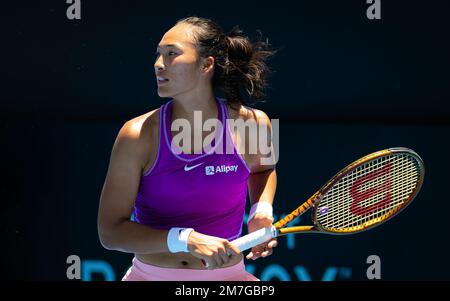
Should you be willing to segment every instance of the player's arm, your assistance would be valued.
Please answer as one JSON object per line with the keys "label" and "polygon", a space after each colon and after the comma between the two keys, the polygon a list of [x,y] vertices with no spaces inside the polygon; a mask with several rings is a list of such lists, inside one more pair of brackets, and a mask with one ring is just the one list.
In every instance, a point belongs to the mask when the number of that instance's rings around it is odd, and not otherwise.
{"label": "player's arm", "polygon": [[166,240],[168,231],[158,230],[130,221],[130,217],[133,209],[136,196],[142,171],[144,167],[147,153],[141,137],[141,126],[137,125],[136,122],[129,121],[121,129],[115,141],[112,151],[105,181],[101,194],[98,215],[98,231],[100,240],[103,246],[108,249],[132,253],[153,253],[168,252]]}
{"label": "player's arm", "polygon": [[[249,193],[251,205],[255,205],[257,203],[267,203],[272,205],[274,199],[277,183],[277,179],[275,167],[276,160],[275,159],[274,147],[267,147],[272,144],[272,128],[271,121],[265,113],[259,110],[254,110],[255,119],[258,126],[258,132],[255,132],[249,135],[249,139],[246,142],[246,149],[249,153],[248,157],[250,158],[249,162],[250,174],[248,182]],[[257,150],[256,154],[252,154],[251,151],[252,147],[248,144],[256,145],[253,149]],[[263,128],[265,128],[266,135],[260,135],[264,133]],[[263,136],[265,140],[259,139]]]}
{"label": "player's arm", "polygon": [[[268,227],[273,223],[272,206],[276,190],[277,182],[277,178],[275,166],[276,161],[275,158],[274,148],[272,144],[272,128],[270,120],[264,112],[256,110],[256,120],[259,127],[258,132],[264,126],[267,130],[266,141],[259,141],[260,135],[251,135],[252,137],[248,143],[258,143],[258,152],[252,156],[250,167],[251,171],[248,182],[248,186],[250,201],[252,206],[249,214],[248,225],[248,229],[249,233],[253,232],[261,228]],[[264,257],[272,253],[272,249],[277,243],[275,239],[256,247],[247,255],[247,259],[255,259],[260,256]],[[269,154],[266,149],[261,149],[261,145],[271,146]]]}

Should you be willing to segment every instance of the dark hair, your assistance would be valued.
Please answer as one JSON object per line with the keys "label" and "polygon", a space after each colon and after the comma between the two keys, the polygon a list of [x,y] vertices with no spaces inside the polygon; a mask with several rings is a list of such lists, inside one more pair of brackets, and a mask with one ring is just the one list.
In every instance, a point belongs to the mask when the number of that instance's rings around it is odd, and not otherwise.
{"label": "dark hair", "polygon": [[178,20],[176,24],[185,23],[195,26],[198,29],[193,32],[193,38],[200,56],[205,57],[211,56],[215,58],[215,69],[212,83],[214,89],[218,88],[222,90],[226,101],[231,104],[247,104],[265,99],[265,89],[267,85],[267,77],[271,72],[266,63],[266,59],[276,52],[270,49],[268,39],[264,40],[260,31],[258,31],[258,39],[253,42],[248,38],[238,26],[234,26],[232,30],[226,35],[222,28],[215,22],[209,19],[197,17],[188,17]]}

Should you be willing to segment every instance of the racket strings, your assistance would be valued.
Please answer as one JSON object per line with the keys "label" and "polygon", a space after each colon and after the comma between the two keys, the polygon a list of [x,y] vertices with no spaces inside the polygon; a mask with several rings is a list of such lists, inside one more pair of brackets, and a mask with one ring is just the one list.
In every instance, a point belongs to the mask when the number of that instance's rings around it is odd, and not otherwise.
{"label": "racket strings", "polygon": [[[405,175],[411,174],[411,170],[405,171],[404,165],[402,166],[395,166],[398,164],[395,164],[393,170],[394,171],[400,171],[397,174],[393,171],[393,177],[384,179],[382,177],[378,178],[377,177],[377,181],[369,182],[369,186],[368,189],[375,187],[380,187],[378,191],[376,191],[375,198],[370,198],[359,204],[362,208],[366,208],[372,206],[373,212],[370,214],[363,215],[364,219],[359,222],[364,223],[381,216],[401,204],[408,196],[412,191],[405,190],[403,194],[401,192],[402,187],[405,183],[405,178],[401,179],[398,178],[398,175]],[[391,192],[390,193],[381,188],[380,182],[388,183],[393,186],[389,188]],[[392,198],[390,203],[385,204],[384,203],[382,207],[381,199],[386,198]],[[409,182],[414,189],[415,186],[415,180]],[[353,216],[348,213],[347,220]],[[390,196],[386,194],[391,193]]]}
{"label": "racket strings", "polygon": [[416,187],[420,176],[420,166],[414,156],[406,154],[392,154],[375,159],[360,166],[345,176],[329,190],[324,195],[318,206],[317,215],[317,221],[322,227],[332,230],[345,230],[357,228],[363,228],[369,225],[385,219],[390,216],[402,207]]}
{"label": "racket strings", "polygon": [[[399,168],[394,167],[394,171],[392,177],[391,193],[392,201],[388,205],[384,207],[376,208],[372,214],[367,214],[365,218],[362,222],[364,223],[375,219],[382,218],[384,214],[391,211],[395,211],[395,209],[400,209],[403,204],[408,198],[413,191],[417,184],[419,174],[415,172],[417,170],[413,164],[403,164],[397,167]],[[382,194],[383,190],[379,190],[380,196],[371,200],[369,199],[367,206],[372,206],[375,204],[379,204],[380,198],[381,200],[386,193]],[[377,184],[373,183],[370,188],[377,187],[382,180],[378,178]]]}
{"label": "racket strings", "polygon": [[[371,221],[378,222],[378,218],[381,218],[385,213],[391,211],[389,210],[401,208],[401,203],[398,202],[398,200],[402,200],[402,196],[406,198],[411,194],[404,191],[403,195],[399,195],[399,198],[395,201],[391,202],[389,206],[381,207],[375,209],[374,213],[365,215],[365,218],[360,220],[358,223],[353,220],[349,220],[353,216],[350,214],[348,214],[349,210],[345,211],[341,211],[345,214],[340,214],[337,216],[341,219],[339,221],[333,220],[334,226],[336,228],[348,228],[355,227],[359,225],[367,223]],[[378,202],[380,201],[374,198],[374,202]],[[415,184],[416,180],[409,182]],[[350,225],[349,222],[355,223],[354,225]],[[396,211],[393,210],[392,214]]]}
{"label": "racket strings", "polygon": [[[399,193],[397,199],[390,203],[390,206],[385,207],[384,210],[375,210],[373,214],[366,214],[365,220],[370,220],[378,216],[382,215],[387,211],[399,205],[399,201],[401,202],[403,200],[409,195],[411,191],[406,190],[402,191],[399,189],[405,184],[412,186],[417,182],[417,178],[413,176],[413,171],[411,167],[407,171],[401,166],[394,166],[394,170],[398,169],[396,168],[402,169],[399,174],[404,174],[409,175],[409,180],[403,179],[403,182],[398,179],[394,178],[394,184],[390,184],[392,181],[387,181],[385,177],[379,177],[374,181],[369,182],[366,186],[366,190],[374,189],[374,198],[369,198],[358,204],[362,207],[369,207],[375,204],[379,204],[382,199],[386,197],[386,187],[390,186],[389,188],[393,191],[400,191],[400,195]],[[349,210],[344,210],[340,213],[345,214],[346,219],[342,218],[345,223],[348,219],[353,216]],[[379,208],[375,207],[377,209],[381,209],[382,207],[381,204]],[[365,222],[364,220],[361,222]]]}
{"label": "racket strings", "polygon": [[[388,195],[388,193],[383,185],[387,183],[388,185],[394,187],[387,187],[392,191],[398,190],[399,183],[403,185],[399,179],[390,179],[388,175],[384,177],[377,177],[375,181],[368,182],[365,186],[366,190],[375,188],[374,195],[376,197],[368,198],[358,203],[359,208],[371,208],[373,213],[365,214],[361,214],[364,218],[360,220],[360,223],[364,223],[374,219],[381,216],[386,212],[398,206],[400,202],[404,199],[401,196],[393,200],[391,199],[387,199],[387,201],[391,201],[387,204],[380,202],[385,198],[392,198],[392,195]],[[355,212],[350,212],[348,209],[345,213],[346,213],[346,217],[343,222],[348,225],[349,219],[353,218],[353,215]],[[400,170],[402,169],[402,166],[398,166],[394,165],[393,171]],[[355,202],[355,198],[353,196],[353,202]],[[374,168],[373,163],[370,167]],[[392,180],[395,183],[392,186]],[[379,161],[383,163],[383,160]],[[392,164],[388,162],[387,164]],[[363,191],[365,189],[360,189]],[[357,210],[356,214],[358,214]]]}

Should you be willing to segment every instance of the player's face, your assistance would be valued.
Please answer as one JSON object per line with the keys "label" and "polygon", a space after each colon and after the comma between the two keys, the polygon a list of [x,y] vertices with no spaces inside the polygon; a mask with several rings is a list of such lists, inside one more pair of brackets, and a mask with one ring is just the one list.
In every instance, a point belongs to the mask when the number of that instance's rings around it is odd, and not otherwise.
{"label": "player's face", "polygon": [[158,45],[156,60],[154,64],[159,96],[164,97],[172,98],[181,94],[194,90],[201,82],[201,72],[200,61],[192,36],[193,26],[186,24],[178,24],[165,33]]}

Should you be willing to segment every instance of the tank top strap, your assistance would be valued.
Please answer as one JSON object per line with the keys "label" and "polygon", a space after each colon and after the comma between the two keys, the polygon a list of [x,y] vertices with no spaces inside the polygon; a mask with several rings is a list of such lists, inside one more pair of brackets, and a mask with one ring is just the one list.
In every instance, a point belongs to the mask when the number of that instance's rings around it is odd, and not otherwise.
{"label": "tank top strap", "polygon": [[169,101],[162,105],[160,109],[160,113],[159,132],[159,151],[161,155],[161,157],[167,158],[168,155],[170,155],[171,151],[166,141],[167,139],[166,130],[166,126],[167,110],[169,106],[169,104],[173,101]]}
{"label": "tank top strap", "polygon": [[221,121],[223,126],[223,132],[222,145],[219,147],[222,147],[224,153],[227,154],[237,154],[236,148],[235,145],[234,140],[229,122],[230,121],[229,116],[228,110],[224,99],[218,98],[219,103],[220,103],[223,114],[223,117]]}
{"label": "tank top strap", "polygon": [[218,98],[220,103],[223,108],[224,114],[224,119],[223,123],[224,127],[224,134],[223,139],[224,143],[223,148],[224,146],[224,152],[226,152],[226,154],[234,154],[242,163],[246,170],[250,173],[250,170],[244,158],[238,151],[238,149],[235,141],[233,131],[234,133],[234,125],[232,129],[230,122],[231,120],[229,116],[228,109],[225,103],[225,100]]}
{"label": "tank top strap", "polygon": [[159,118],[158,139],[158,145],[157,154],[155,159],[151,167],[150,168],[144,175],[146,177],[152,173],[155,169],[158,169],[161,164],[165,162],[169,151],[166,146],[166,144],[164,138],[164,115],[167,103],[164,104],[159,107]]}

